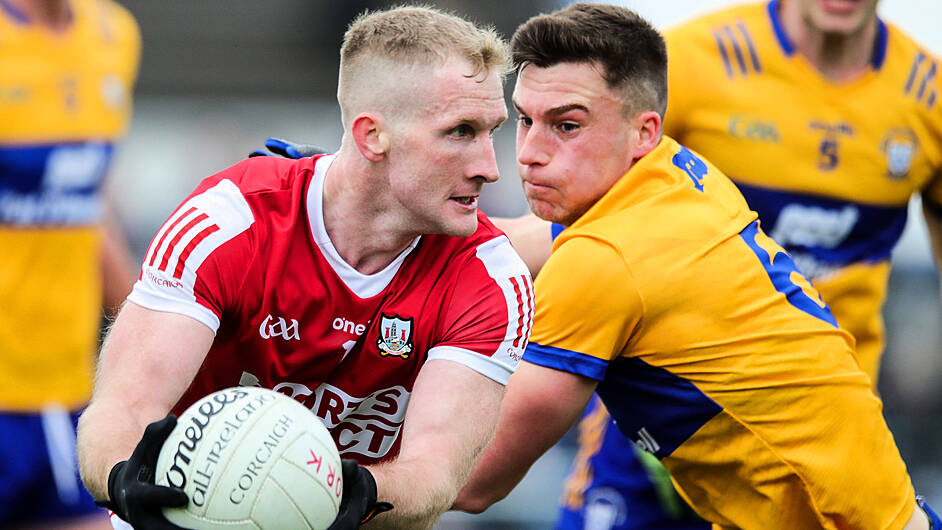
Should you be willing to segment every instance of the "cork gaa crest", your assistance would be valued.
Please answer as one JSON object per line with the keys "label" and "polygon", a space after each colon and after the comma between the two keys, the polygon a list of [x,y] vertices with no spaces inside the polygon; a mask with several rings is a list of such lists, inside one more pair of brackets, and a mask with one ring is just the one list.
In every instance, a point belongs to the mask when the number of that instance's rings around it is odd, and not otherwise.
{"label": "cork gaa crest", "polygon": [[412,333],[414,318],[404,319],[398,315],[389,316],[382,313],[381,318],[379,331],[380,335],[377,341],[377,345],[380,351],[381,357],[394,356],[404,359],[408,359],[414,348]]}

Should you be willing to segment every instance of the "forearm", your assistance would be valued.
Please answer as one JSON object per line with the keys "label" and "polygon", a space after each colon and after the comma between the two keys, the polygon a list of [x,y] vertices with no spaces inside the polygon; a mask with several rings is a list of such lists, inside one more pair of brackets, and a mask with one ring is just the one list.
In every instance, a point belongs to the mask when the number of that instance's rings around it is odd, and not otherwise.
{"label": "forearm", "polygon": [[369,526],[379,528],[431,528],[440,516],[450,508],[461,487],[467,480],[470,467],[462,473],[458,473],[454,470],[444,471],[437,462],[432,465],[426,460],[400,460],[369,467],[377,481],[377,500],[389,502],[395,506],[393,510],[377,517]]}
{"label": "forearm", "polygon": [[108,499],[108,479],[110,471],[115,464],[129,458],[148,424],[164,417],[170,409],[169,405],[156,399],[149,399],[146,394],[136,395],[129,388],[122,391],[99,391],[80,417],[77,432],[76,447],[81,477],[86,487],[95,499]]}
{"label": "forearm", "polygon": [[467,481],[475,464],[494,435],[503,386],[451,361],[434,360],[426,363],[416,383],[404,424],[402,447],[397,459],[370,468],[377,482],[377,500],[393,503],[394,509],[377,517],[374,522],[378,528],[430,528],[441,515],[451,507],[459,491]]}
{"label": "forearm", "polygon": [[[459,510],[471,513],[481,513],[490,506],[506,497],[525,476],[532,464],[554,441],[539,447],[528,445],[523,437],[517,438],[499,430],[498,436],[484,452],[466,483],[454,499],[450,509]],[[501,422],[511,420],[502,416]],[[513,427],[503,427],[509,428],[516,432]]]}
{"label": "forearm", "polygon": [[148,424],[165,417],[189,385],[212,341],[213,331],[185,316],[147,310],[129,302],[124,307],[110,331],[101,351],[92,401],[80,418],[76,441],[81,475],[89,491],[98,499],[106,499],[108,475],[114,464],[129,457],[140,440]]}
{"label": "forearm", "polygon": [[144,430],[143,425],[137,430],[114,420],[122,418],[113,411],[92,402],[82,415],[79,421],[76,444],[80,473],[85,486],[95,499],[108,499],[107,486],[109,472],[115,463],[128,458]]}
{"label": "forearm", "polygon": [[524,477],[534,462],[560,439],[574,423],[585,406],[596,385],[595,381],[572,374],[522,362],[510,380],[501,406],[496,435],[474,468],[469,480],[454,502],[453,509],[476,513],[480,513],[496,502],[506,497]]}

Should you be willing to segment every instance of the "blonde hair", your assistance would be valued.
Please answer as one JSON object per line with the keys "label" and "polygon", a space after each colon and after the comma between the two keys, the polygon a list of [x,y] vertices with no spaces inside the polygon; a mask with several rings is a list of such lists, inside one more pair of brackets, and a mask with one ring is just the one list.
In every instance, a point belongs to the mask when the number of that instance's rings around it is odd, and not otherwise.
{"label": "blonde hair", "polygon": [[[455,58],[464,59],[471,67],[470,77],[485,76],[492,72],[503,78],[510,70],[509,46],[492,27],[480,27],[460,17],[425,6],[399,6],[387,10],[361,13],[350,25],[346,31],[341,49],[340,71],[337,96],[346,126],[347,120],[364,101],[394,103],[396,85],[384,87],[383,81],[397,74],[406,74],[430,67],[440,66]],[[399,90],[410,90],[407,86]]]}

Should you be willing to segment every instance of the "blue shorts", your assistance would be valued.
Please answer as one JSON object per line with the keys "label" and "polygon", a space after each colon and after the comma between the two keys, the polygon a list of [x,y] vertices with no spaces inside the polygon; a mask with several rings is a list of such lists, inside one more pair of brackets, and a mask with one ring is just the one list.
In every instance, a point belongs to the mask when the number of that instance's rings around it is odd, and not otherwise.
{"label": "blue shorts", "polygon": [[0,413],[0,509],[0,528],[16,524],[53,522],[58,519],[76,518],[97,513],[106,518],[107,512],[93,503],[93,499],[80,480],[75,449],[75,430],[80,411],[70,413],[64,409],[51,407],[38,414],[11,413],[5,412]]}
{"label": "blue shorts", "polygon": [[712,527],[696,515],[677,494],[666,471],[654,457],[637,449],[632,441],[622,434],[608,415],[595,395],[584,412],[579,425],[580,448],[569,474],[555,528],[559,530],[624,530],[631,529],[708,530]]}

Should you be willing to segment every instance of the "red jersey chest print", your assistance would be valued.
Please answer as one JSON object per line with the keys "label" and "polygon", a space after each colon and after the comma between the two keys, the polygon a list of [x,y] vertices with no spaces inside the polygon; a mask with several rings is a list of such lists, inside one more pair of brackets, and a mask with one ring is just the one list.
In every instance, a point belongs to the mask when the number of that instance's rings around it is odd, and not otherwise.
{"label": "red jersey chest print", "polygon": [[324,177],[332,156],[291,161],[264,157],[251,158],[204,181],[157,232],[144,260],[141,276],[128,299],[146,308],[183,314],[202,322],[216,332],[216,338],[195,379],[175,409],[178,414],[192,402],[217,389],[241,384],[264,386],[288,394],[308,406],[329,427],[342,454],[367,463],[395,455],[412,386],[423,364],[432,358],[457,362],[504,384],[525,350],[533,313],[532,283],[526,268],[505,237],[481,214],[478,231],[467,239],[436,235],[419,237],[388,266],[377,274],[363,275],[341,260],[323,226],[322,195]]}

